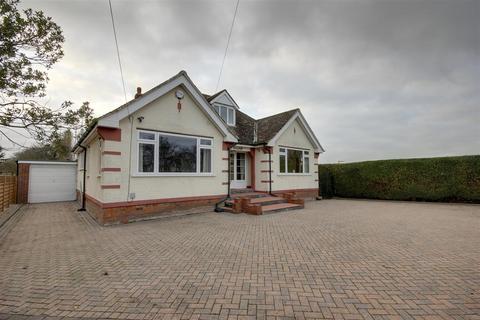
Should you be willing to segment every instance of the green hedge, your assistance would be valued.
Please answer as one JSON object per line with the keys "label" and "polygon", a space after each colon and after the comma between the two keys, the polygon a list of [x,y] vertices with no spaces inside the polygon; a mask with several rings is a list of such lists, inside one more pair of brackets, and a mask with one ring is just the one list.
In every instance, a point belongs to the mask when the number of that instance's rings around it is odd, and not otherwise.
{"label": "green hedge", "polygon": [[382,160],[343,164],[328,164],[319,166],[319,179],[322,196],[327,197],[336,196],[340,197],[397,200],[440,201],[453,202],[473,202],[480,203],[480,156],[463,156],[459,157],[451,157],[416,159]]}

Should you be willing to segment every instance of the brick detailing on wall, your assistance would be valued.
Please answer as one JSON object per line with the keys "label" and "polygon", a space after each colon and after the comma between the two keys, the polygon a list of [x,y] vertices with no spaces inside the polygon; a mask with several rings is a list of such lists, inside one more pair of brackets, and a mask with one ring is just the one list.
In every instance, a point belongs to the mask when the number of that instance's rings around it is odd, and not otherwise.
{"label": "brick detailing on wall", "polygon": [[224,151],[228,151],[231,146],[233,146],[233,143],[229,142],[223,142],[222,145],[222,150]]}
{"label": "brick detailing on wall", "polygon": [[101,185],[101,189],[120,189],[120,185]]}
{"label": "brick detailing on wall", "polygon": [[127,223],[133,221],[151,218],[151,217],[175,215],[184,211],[208,206],[213,208],[214,204],[227,195],[218,195],[195,197],[170,198],[151,200],[143,200],[126,202],[108,203],[103,203],[92,197],[86,194],[86,207],[91,216],[97,220],[100,224],[107,225],[122,223]]}
{"label": "brick detailing on wall", "polygon": [[30,164],[28,163],[19,163],[18,166],[18,173],[17,194],[17,203],[24,204],[24,203],[28,203],[28,198],[29,178],[29,174]]}
{"label": "brick detailing on wall", "polygon": [[273,183],[275,181],[271,180],[261,180],[261,183],[271,183],[269,182]]}
{"label": "brick detailing on wall", "polygon": [[222,160],[224,160],[228,161],[230,159],[227,157],[223,157]]}
{"label": "brick detailing on wall", "polygon": [[119,155],[120,157],[121,153],[120,151],[103,151],[102,154],[105,155]]}
{"label": "brick detailing on wall", "polygon": [[255,152],[256,152],[255,148],[251,148],[249,153],[250,155],[250,164],[251,182],[251,188],[254,189],[256,188],[255,181],[256,183],[256,170],[255,166],[256,160]]}
{"label": "brick detailing on wall", "polygon": [[272,162],[273,164],[273,160],[262,160],[259,162],[264,163]]}
{"label": "brick detailing on wall", "polygon": [[97,132],[104,140],[117,141],[121,141],[121,129],[117,128],[97,127]]}

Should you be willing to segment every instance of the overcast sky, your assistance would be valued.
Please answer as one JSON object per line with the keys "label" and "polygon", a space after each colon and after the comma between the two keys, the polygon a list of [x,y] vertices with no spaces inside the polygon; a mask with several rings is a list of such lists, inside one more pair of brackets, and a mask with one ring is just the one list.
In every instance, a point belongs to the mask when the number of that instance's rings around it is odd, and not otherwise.
{"label": "overcast sky", "polygon": [[[243,111],[256,118],[299,107],[326,150],[320,162],[328,162],[472,154],[480,154],[480,1],[394,1],[251,1],[241,0],[220,87],[228,89]],[[202,92],[214,93],[236,1],[113,1],[113,7],[128,96],[132,98],[138,85],[147,90],[185,69]],[[67,99],[78,103],[89,100],[98,117],[124,102],[108,6],[108,1],[23,1],[22,6],[43,10],[63,28],[65,37],[65,57],[51,72],[48,94],[51,104]]]}

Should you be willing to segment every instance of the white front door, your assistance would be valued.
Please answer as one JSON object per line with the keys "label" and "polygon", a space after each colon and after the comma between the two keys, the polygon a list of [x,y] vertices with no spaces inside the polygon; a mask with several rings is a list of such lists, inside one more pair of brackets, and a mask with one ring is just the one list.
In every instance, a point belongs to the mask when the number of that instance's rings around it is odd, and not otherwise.
{"label": "white front door", "polygon": [[247,187],[247,160],[246,153],[242,152],[233,152],[230,156],[230,181],[232,189],[242,189]]}

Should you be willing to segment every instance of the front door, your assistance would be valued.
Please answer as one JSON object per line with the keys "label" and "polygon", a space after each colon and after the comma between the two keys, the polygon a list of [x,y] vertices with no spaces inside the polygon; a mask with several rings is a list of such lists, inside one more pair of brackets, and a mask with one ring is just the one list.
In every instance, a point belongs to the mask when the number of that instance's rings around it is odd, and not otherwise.
{"label": "front door", "polygon": [[233,152],[230,156],[230,171],[231,189],[242,189],[247,187],[246,173],[247,163],[246,157],[246,153],[242,152]]}

